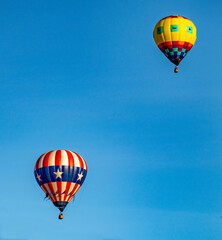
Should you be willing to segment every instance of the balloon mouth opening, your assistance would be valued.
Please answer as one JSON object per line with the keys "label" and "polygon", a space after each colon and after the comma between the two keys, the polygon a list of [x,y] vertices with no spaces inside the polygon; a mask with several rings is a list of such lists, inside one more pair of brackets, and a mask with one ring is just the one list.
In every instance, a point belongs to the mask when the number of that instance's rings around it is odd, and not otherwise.
{"label": "balloon mouth opening", "polygon": [[177,58],[170,61],[175,64],[177,66],[180,64],[181,60],[180,58]]}
{"label": "balloon mouth opening", "polygon": [[65,201],[58,201],[53,203],[62,213],[63,211],[67,205],[69,203]]}

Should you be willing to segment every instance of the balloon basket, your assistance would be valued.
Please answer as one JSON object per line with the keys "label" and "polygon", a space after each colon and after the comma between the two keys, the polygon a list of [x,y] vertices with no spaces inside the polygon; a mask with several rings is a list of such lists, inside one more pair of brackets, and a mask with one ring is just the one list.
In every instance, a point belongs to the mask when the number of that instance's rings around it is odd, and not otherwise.
{"label": "balloon basket", "polygon": [[174,73],[178,73],[178,68],[177,65],[174,69]]}
{"label": "balloon basket", "polygon": [[59,216],[59,219],[62,220],[63,218],[63,213],[61,212]]}

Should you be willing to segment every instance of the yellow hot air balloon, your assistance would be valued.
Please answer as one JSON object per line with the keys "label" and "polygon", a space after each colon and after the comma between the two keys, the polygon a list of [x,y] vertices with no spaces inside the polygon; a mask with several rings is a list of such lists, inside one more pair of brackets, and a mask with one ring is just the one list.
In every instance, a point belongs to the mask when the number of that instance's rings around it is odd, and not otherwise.
{"label": "yellow hot air balloon", "polygon": [[187,54],[193,46],[196,40],[196,28],[194,24],[188,19],[184,17],[177,15],[171,15],[160,20],[156,25],[153,32],[154,40],[156,44],[159,48],[170,61],[176,65],[174,72],[179,72],[177,67],[181,61]]}

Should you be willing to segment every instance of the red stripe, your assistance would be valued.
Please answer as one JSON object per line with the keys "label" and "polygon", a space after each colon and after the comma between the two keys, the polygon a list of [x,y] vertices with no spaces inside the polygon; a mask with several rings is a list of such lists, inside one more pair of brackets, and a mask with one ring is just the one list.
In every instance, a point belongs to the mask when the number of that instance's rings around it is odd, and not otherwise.
{"label": "red stripe", "polygon": [[53,202],[54,202],[54,198],[53,200],[52,195],[48,195],[48,198]]}
{"label": "red stripe", "polygon": [[79,185],[79,184],[76,183],[67,201],[67,202],[71,202],[69,201],[75,196],[72,196],[75,191]]}
{"label": "red stripe", "polygon": [[43,160],[43,167],[48,167],[49,158],[52,151],[48,152],[45,156]]}
{"label": "red stripe", "polygon": [[84,165],[81,157],[76,153],[75,153],[79,160],[80,164],[80,168],[83,168],[84,170]]}
{"label": "red stripe", "polygon": [[46,193],[44,194],[49,194],[45,186],[43,185],[41,185],[42,190]]}
{"label": "red stripe", "polygon": [[57,187],[59,199],[60,202],[61,200],[61,196],[60,196],[62,193],[62,182],[57,182]]}
{"label": "red stripe", "polygon": [[164,52],[164,47],[168,47],[166,48],[172,51],[173,51],[173,47],[174,45],[178,45],[178,48],[184,48],[185,45],[186,47],[186,49],[189,50],[193,47],[193,44],[188,42],[178,41],[172,41],[168,42],[165,42],[158,45],[158,46],[162,52],[163,50]]}
{"label": "red stripe", "polygon": [[61,158],[61,150],[57,150],[59,151],[56,151],[55,158],[55,166],[61,166],[61,161],[62,163]]}
{"label": "red stripe", "polygon": [[43,185],[41,187],[43,190],[48,196],[51,201],[54,202],[54,198],[53,200],[52,195],[49,194],[52,192],[48,192],[47,188]]}
{"label": "red stripe", "polygon": [[71,187],[71,182],[67,182],[65,193],[64,201],[66,201],[68,193],[69,193],[70,185]]}
{"label": "red stripe", "polygon": [[49,183],[44,184],[47,185],[50,190],[49,194],[48,192],[49,196],[48,196],[52,202],[56,201],[56,200],[53,195],[53,191],[52,193],[50,186],[49,187]]}
{"label": "red stripe", "polygon": [[85,168],[86,171],[88,171],[88,167],[86,162],[82,157],[82,159],[84,162],[86,167]]}
{"label": "red stripe", "polygon": [[[51,182],[49,182],[48,185],[51,191],[53,196],[55,196],[55,195],[55,193]],[[56,197],[55,197],[55,201],[56,201]]]}
{"label": "red stripe", "polygon": [[40,186],[42,187],[44,192],[48,195],[50,195],[51,192],[48,192],[47,187],[46,189],[45,185]]}
{"label": "red stripe", "polygon": [[[74,159],[72,153],[69,151],[65,150],[67,154],[68,158],[68,166],[72,166],[73,168],[74,164]],[[64,201],[66,201],[67,195],[69,191],[71,184],[71,182],[67,182],[64,196]],[[68,180],[70,177],[71,171],[69,169],[68,176]]]}
{"label": "red stripe", "polygon": [[67,154],[69,163],[69,166],[74,166],[74,160],[73,156],[70,151],[65,150]]}
{"label": "red stripe", "polygon": [[190,20],[188,18],[178,15],[170,15],[172,16],[168,16],[160,20],[160,21],[163,20],[170,18],[177,18],[179,17]]}
{"label": "red stripe", "polygon": [[40,158],[45,154],[42,154],[38,159],[36,162],[34,170],[38,169],[38,166]]}

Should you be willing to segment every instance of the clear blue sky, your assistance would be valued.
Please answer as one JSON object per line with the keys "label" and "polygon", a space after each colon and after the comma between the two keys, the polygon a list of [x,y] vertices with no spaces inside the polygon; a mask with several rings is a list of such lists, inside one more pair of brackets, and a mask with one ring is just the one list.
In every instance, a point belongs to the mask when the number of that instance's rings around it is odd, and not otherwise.
{"label": "clear blue sky", "polygon": [[[55,0],[23,1],[0,1],[0,113],[1,186],[0,209],[0,235],[5,239],[45,240],[52,239],[113,240],[222,240],[222,132],[222,94],[221,39],[222,5],[221,1],[170,0],[166,1],[129,0],[59,1]],[[86,180],[76,197],[75,202],[70,202],[65,211],[63,221],[58,220],[59,212],[50,201],[43,201],[44,194],[36,182],[33,172],[35,161],[43,153],[55,149],[65,149],[77,152],[87,161],[89,170]],[[178,75],[173,73],[173,66],[155,45],[152,35],[155,24],[162,18],[172,14],[177,14],[187,17],[193,21],[198,31],[197,42],[180,66]]]}

